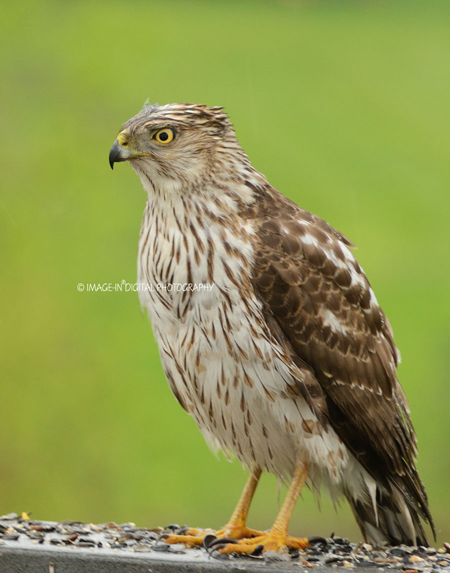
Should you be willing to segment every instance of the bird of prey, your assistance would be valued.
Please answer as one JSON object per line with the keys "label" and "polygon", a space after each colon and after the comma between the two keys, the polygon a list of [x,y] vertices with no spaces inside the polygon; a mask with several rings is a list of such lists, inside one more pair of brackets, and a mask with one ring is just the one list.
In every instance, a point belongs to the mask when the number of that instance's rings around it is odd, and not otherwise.
{"label": "bird of prey", "polygon": [[[138,267],[139,283],[150,286],[140,290],[140,301],[150,317],[168,384],[177,400],[194,419],[210,446],[235,455],[250,471],[250,476],[230,521],[216,535],[221,553],[247,553],[307,547],[308,539],[288,536],[288,522],[303,485],[318,491],[322,486],[335,502],[341,496],[347,498],[365,540],[377,544],[428,544],[421,518],[434,528],[426,493],[415,466],[416,440],[407,401],[396,375],[399,358],[391,328],[364,273],[352,253],[353,243],[323,220],[296,205],[271,186],[265,177],[252,167],[223,108],[192,104],[147,105],[124,125],[110,151],[110,165],[127,160],[141,180],[147,199],[139,240]],[[272,529],[263,532],[247,528],[246,517],[260,476],[266,470],[291,484]],[[184,535],[170,535],[166,543],[202,544],[206,531],[192,528]],[[213,285],[210,290],[199,287],[206,284]]]}

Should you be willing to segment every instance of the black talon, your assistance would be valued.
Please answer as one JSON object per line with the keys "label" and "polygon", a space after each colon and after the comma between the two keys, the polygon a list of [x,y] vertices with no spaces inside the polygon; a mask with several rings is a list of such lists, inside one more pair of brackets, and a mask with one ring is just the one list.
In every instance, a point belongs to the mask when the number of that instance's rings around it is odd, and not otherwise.
{"label": "black talon", "polygon": [[208,549],[214,548],[219,545],[234,544],[240,543],[239,542],[239,541],[235,539],[227,538],[215,538],[217,539],[211,541],[208,546]]}
{"label": "black talon", "polygon": [[257,545],[253,552],[250,554],[253,556],[258,556],[262,554],[264,547],[264,545],[260,544],[261,545]]}
{"label": "black talon", "polygon": [[204,548],[208,549],[210,546],[217,538],[214,534],[206,534],[203,540],[203,544]]}
{"label": "black talon", "polygon": [[211,545],[206,548],[208,555],[214,557],[215,555],[213,554],[218,553],[218,552],[223,546],[224,548],[226,544],[218,544],[211,547]]}

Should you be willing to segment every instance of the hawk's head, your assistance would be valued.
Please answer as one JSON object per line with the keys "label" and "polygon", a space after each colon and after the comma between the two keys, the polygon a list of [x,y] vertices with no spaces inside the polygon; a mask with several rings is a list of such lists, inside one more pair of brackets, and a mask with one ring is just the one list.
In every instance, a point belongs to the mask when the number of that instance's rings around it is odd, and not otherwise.
{"label": "hawk's head", "polygon": [[151,105],[146,104],[140,113],[125,123],[110,151],[109,159],[112,169],[115,162],[129,161],[134,169],[140,176],[145,188],[151,187],[155,189],[184,189],[200,185],[207,180],[212,170],[219,165],[226,170],[228,156],[245,157],[238,144],[231,124],[227,116],[220,107],[208,107],[204,105],[187,104]]}

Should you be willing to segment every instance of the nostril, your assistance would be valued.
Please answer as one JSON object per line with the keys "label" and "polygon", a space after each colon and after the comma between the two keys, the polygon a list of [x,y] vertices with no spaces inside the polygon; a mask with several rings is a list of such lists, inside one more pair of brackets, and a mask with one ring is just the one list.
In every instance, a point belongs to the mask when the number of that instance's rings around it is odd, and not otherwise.
{"label": "nostril", "polygon": [[120,146],[125,148],[128,147],[128,133],[121,132],[117,137],[117,141]]}

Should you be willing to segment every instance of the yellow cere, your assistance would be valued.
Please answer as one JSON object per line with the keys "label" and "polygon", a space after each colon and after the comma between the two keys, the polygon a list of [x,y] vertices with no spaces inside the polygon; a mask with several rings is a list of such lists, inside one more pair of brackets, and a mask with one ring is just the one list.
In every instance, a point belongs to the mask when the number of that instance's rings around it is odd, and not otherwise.
{"label": "yellow cere", "polygon": [[129,135],[127,131],[122,131],[117,137],[117,141],[120,146],[122,146],[127,145],[128,139],[128,135]]}

